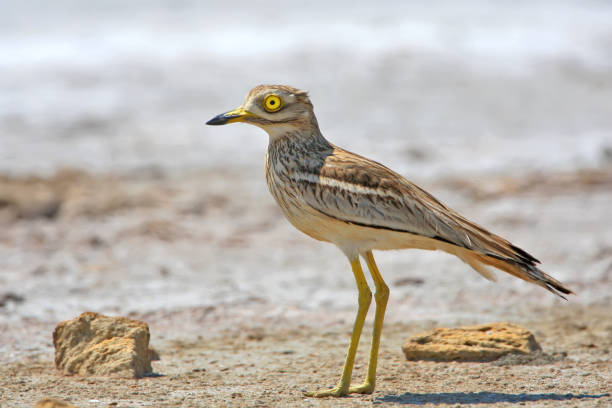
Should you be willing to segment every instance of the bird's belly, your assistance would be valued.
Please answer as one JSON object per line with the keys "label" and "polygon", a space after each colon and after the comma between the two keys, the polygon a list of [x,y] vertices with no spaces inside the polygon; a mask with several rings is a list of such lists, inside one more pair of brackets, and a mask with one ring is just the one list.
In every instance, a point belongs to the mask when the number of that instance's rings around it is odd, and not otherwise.
{"label": "bird's belly", "polygon": [[361,252],[369,250],[387,250],[412,248],[428,250],[441,249],[438,241],[430,238],[405,232],[394,231],[388,229],[364,226],[336,219],[320,213],[313,214],[302,212],[296,214],[289,211],[284,213],[289,221],[300,231],[318,240],[334,243],[341,248],[353,248]]}

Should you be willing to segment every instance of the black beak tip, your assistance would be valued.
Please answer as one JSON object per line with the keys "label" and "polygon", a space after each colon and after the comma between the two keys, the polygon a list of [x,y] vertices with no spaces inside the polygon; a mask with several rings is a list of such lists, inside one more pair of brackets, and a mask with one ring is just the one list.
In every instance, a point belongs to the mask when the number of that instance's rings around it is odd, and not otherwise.
{"label": "black beak tip", "polygon": [[222,125],[226,123],[227,122],[227,118],[223,116],[223,114],[216,116],[208,121],[207,120],[206,125]]}

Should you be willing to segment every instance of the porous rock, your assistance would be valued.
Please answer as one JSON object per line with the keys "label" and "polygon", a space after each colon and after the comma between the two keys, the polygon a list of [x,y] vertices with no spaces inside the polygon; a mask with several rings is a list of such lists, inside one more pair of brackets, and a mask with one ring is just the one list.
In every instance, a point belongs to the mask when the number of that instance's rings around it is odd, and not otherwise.
{"label": "porous rock", "polygon": [[452,361],[472,361],[481,362],[492,361],[510,353],[527,354],[541,350],[532,333],[520,326],[508,323],[492,323],[479,325],[454,328],[437,328],[432,331],[411,336],[402,348],[407,360]]}
{"label": "porous rock", "polygon": [[35,408],[76,408],[76,407],[68,402],[59,399],[53,398],[43,398],[37,402]]}
{"label": "porous rock", "polygon": [[76,318],[59,323],[53,334],[53,338],[55,349],[55,363],[57,368],[68,374],[91,375],[121,377],[140,377],[152,371],[151,364],[152,353],[149,348],[149,341],[150,337],[148,325],[140,321],[119,317],[112,317],[90,312],[85,312]]}

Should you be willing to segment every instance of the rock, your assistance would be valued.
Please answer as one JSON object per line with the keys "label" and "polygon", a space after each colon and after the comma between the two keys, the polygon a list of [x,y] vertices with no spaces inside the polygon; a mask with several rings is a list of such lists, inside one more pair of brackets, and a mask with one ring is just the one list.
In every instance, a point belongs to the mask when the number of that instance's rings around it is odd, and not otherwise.
{"label": "rock", "polygon": [[55,363],[57,368],[68,374],[93,375],[121,377],[140,377],[152,371],[151,360],[154,356],[149,347],[149,329],[146,323],[121,317],[111,317],[90,312],[86,312],[74,319],[59,323],[53,334],[53,340],[55,348]]}
{"label": "rock", "polygon": [[39,401],[36,404],[35,408],[76,408],[76,407],[68,402],[59,399],[53,398],[44,398]]}
{"label": "rock", "polygon": [[455,328],[437,328],[432,331],[413,336],[401,347],[408,360],[453,361],[492,361],[510,353],[527,354],[542,350],[533,335],[527,330],[517,325],[506,323],[493,323],[480,325]]}

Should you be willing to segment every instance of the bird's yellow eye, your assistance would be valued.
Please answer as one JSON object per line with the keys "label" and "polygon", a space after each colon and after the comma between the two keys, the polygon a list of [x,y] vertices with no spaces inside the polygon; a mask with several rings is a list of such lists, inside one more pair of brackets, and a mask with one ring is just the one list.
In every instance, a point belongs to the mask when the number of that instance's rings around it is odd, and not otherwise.
{"label": "bird's yellow eye", "polygon": [[264,109],[268,112],[275,112],[281,109],[282,105],[282,100],[279,96],[272,94],[265,96],[264,103]]}

